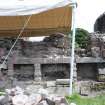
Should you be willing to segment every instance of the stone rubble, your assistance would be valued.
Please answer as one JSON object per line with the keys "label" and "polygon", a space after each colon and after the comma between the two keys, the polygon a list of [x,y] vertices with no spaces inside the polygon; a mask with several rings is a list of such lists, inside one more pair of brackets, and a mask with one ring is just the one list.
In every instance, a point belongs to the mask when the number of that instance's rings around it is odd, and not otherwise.
{"label": "stone rubble", "polygon": [[55,95],[56,94],[51,94],[49,95],[48,91],[42,88],[41,87],[37,93],[28,94],[21,88],[17,86],[11,89],[6,89],[5,92],[7,94],[0,96],[0,105],[67,105],[67,103],[64,97]]}
{"label": "stone rubble", "polygon": [[[13,49],[13,50],[10,56],[14,58],[14,57],[18,56],[16,57],[27,57],[34,58],[32,57],[37,58],[47,58],[51,56],[53,57],[58,56],[64,56],[62,55],[68,56],[70,51],[69,44],[70,44],[69,39],[66,35],[59,33],[55,33],[48,37],[45,37],[45,39],[43,41],[37,42],[26,41],[22,39],[19,39],[14,48]],[[15,40],[15,38],[0,38],[0,62],[2,62],[1,59],[1,57],[7,55],[8,52],[13,44]]]}

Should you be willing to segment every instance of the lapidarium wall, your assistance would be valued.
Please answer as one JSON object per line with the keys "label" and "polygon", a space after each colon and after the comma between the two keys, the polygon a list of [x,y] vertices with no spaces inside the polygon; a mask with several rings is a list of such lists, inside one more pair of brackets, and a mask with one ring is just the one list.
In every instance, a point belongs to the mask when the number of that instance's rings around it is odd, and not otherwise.
{"label": "lapidarium wall", "polygon": [[[9,87],[13,86],[18,85],[24,88],[24,87],[31,86],[31,88],[36,87],[36,88],[41,86],[42,85],[47,88],[54,91],[55,88],[60,94],[62,90],[66,90],[68,94],[69,85],[70,71],[70,62],[71,60],[70,55],[70,51],[71,47],[69,46],[70,44],[69,38],[67,36],[60,34],[56,35],[58,36],[54,35],[46,38],[43,41],[39,42],[35,42],[25,41],[21,39],[18,42],[9,57],[5,65],[5,66],[2,70],[2,74],[0,74],[0,87]],[[104,85],[103,84],[105,81],[105,60],[102,51],[99,49],[104,49],[104,45],[103,40],[102,40],[101,41],[99,36],[101,35],[94,36],[94,32],[90,38],[90,44],[87,49],[77,49],[76,48],[74,69],[73,78],[76,84],[80,88],[76,89],[82,94],[86,93],[87,88],[84,89],[83,87],[88,87],[88,88],[93,90],[100,86],[101,85],[97,86],[97,84],[102,84],[102,90]],[[0,39],[0,62],[2,63],[9,50],[15,39],[13,38],[8,38],[4,39]],[[104,38],[102,36],[101,39],[102,39]],[[63,83],[62,81],[63,78]]]}
{"label": "lapidarium wall", "polygon": [[[36,86],[40,87],[40,86],[44,87],[52,92],[57,92],[59,93],[63,90],[65,94],[67,94],[69,90],[69,84],[70,64],[70,57],[51,58],[20,58],[18,57],[14,59],[14,62],[9,65],[8,71],[8,75],[11,82],[11,86],[19,85],[20,86],[24,88],[25,87],[30,86],[28,87],[33,88]],[[75,90],[81,94],[84,95],[88,95],[90,91],[99,91],[104,89],[104,84],[105,80],[104,76],[105,74],[104,70],[105,66],[105,60],[101,58],[87,57],[83,57],[81,58],[77,58],[75,59],[75,63],[73,77],[76,84],[76,88],[77,87],[79,88]],[[16,71],[17,67],[18,69],[19,67],[24,69],[20,72],[18,71],[20,78],[15,76],[17,72]],[[28,78],[30,77],[30,73],[31,74],[33,78]],[[27,67],[29,71],[27,72]],[[55,89],[56,91],[53,90]],[[9,61],[8,63],[10,63]],[[102,85],[102,89],[101,87]],[[65,92],[66,90],[66,93]]]}
{"label": "lapidarium wall", "polygon": [[[70,65],[69,67],[70,58],[69,57],[55,58],[18,58],[20,57],[16,58],[15,59],[13,63],[7,62],[10,63],[8,67],[8,75],[12,76],[12,78],[15,74],[15,77],[18,81],[19,79],[23,81],[22,78],[26,79],[25,78],[24,76],[27,75],[34,74],[34,78],[33,79],[28,77],[28,76],[26,77],[30,80],[34,80],[38,81],[43,80],[47,81],[50,80],[63,79],[61,78],[65,79],[69,78]],[[20,76],[24,75],[23,76],[23,77]]]}

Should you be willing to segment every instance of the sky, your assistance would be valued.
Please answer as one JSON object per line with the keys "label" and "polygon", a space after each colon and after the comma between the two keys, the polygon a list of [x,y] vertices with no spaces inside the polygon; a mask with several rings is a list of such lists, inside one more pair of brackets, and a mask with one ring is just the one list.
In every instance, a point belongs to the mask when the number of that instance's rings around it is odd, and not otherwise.
{"label": "sky", "polygon": [[[76,10],[76,27],[85,29],[86,30],[89,32],[94,32],[94,24],[96,20],[99,16],[105,12],[105,0],[77,0],[78,6]],[[41,40],[44,38],[30,38],[30,40]]]}
{"label": "sky", "polygon": [[78,2],[78,6],[76,12],[76,23],[77,27],[86,29],[87,31],[92,32],[94,31],[94,24],[96,20],[99,16],[105,12],[105,0],[77,0]]}

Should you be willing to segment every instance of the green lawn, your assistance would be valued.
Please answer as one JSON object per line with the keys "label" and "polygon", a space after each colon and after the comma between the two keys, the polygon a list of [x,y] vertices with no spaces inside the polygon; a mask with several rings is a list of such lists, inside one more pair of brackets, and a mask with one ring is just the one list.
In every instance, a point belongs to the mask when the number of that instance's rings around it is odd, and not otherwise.
{"label": "green lawn", "polygon": [[69,96],[66,97],[69,103],[74,102],[72,103],[76,103],[76,105],[105,105],[105,95],[98,96],[93,98],[85,98],[87,97],[84,98],[79,95],[75,94],[69,97]]}

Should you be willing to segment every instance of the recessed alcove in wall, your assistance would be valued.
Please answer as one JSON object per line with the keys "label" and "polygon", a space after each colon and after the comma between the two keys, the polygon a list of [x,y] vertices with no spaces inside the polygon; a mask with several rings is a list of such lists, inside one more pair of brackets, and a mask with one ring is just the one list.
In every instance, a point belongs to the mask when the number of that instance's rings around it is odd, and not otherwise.
{"label": "recessed alcove in wall", "polygon": [[98,75],[97,67],[97,63],[78,63],[77,66],[77,79],[80,80],[97,80],[97,73]]}
{"label": "recessed alcove in wall", "polygon": [[70,65],[68,64],[42,64],[41,66],[42,80],[50,80],[48,81],[52,80],[61,79],[65,79],[69,78],[69,76],[70,72],[69,74],[70,69]]}
{"label": "recessed alcove in wall", "polygon": [[19,81],[23,81],[34,80],[34,70],[35,72],[34,68],[34,64],[14,64],[14,78],[15,78]]}

